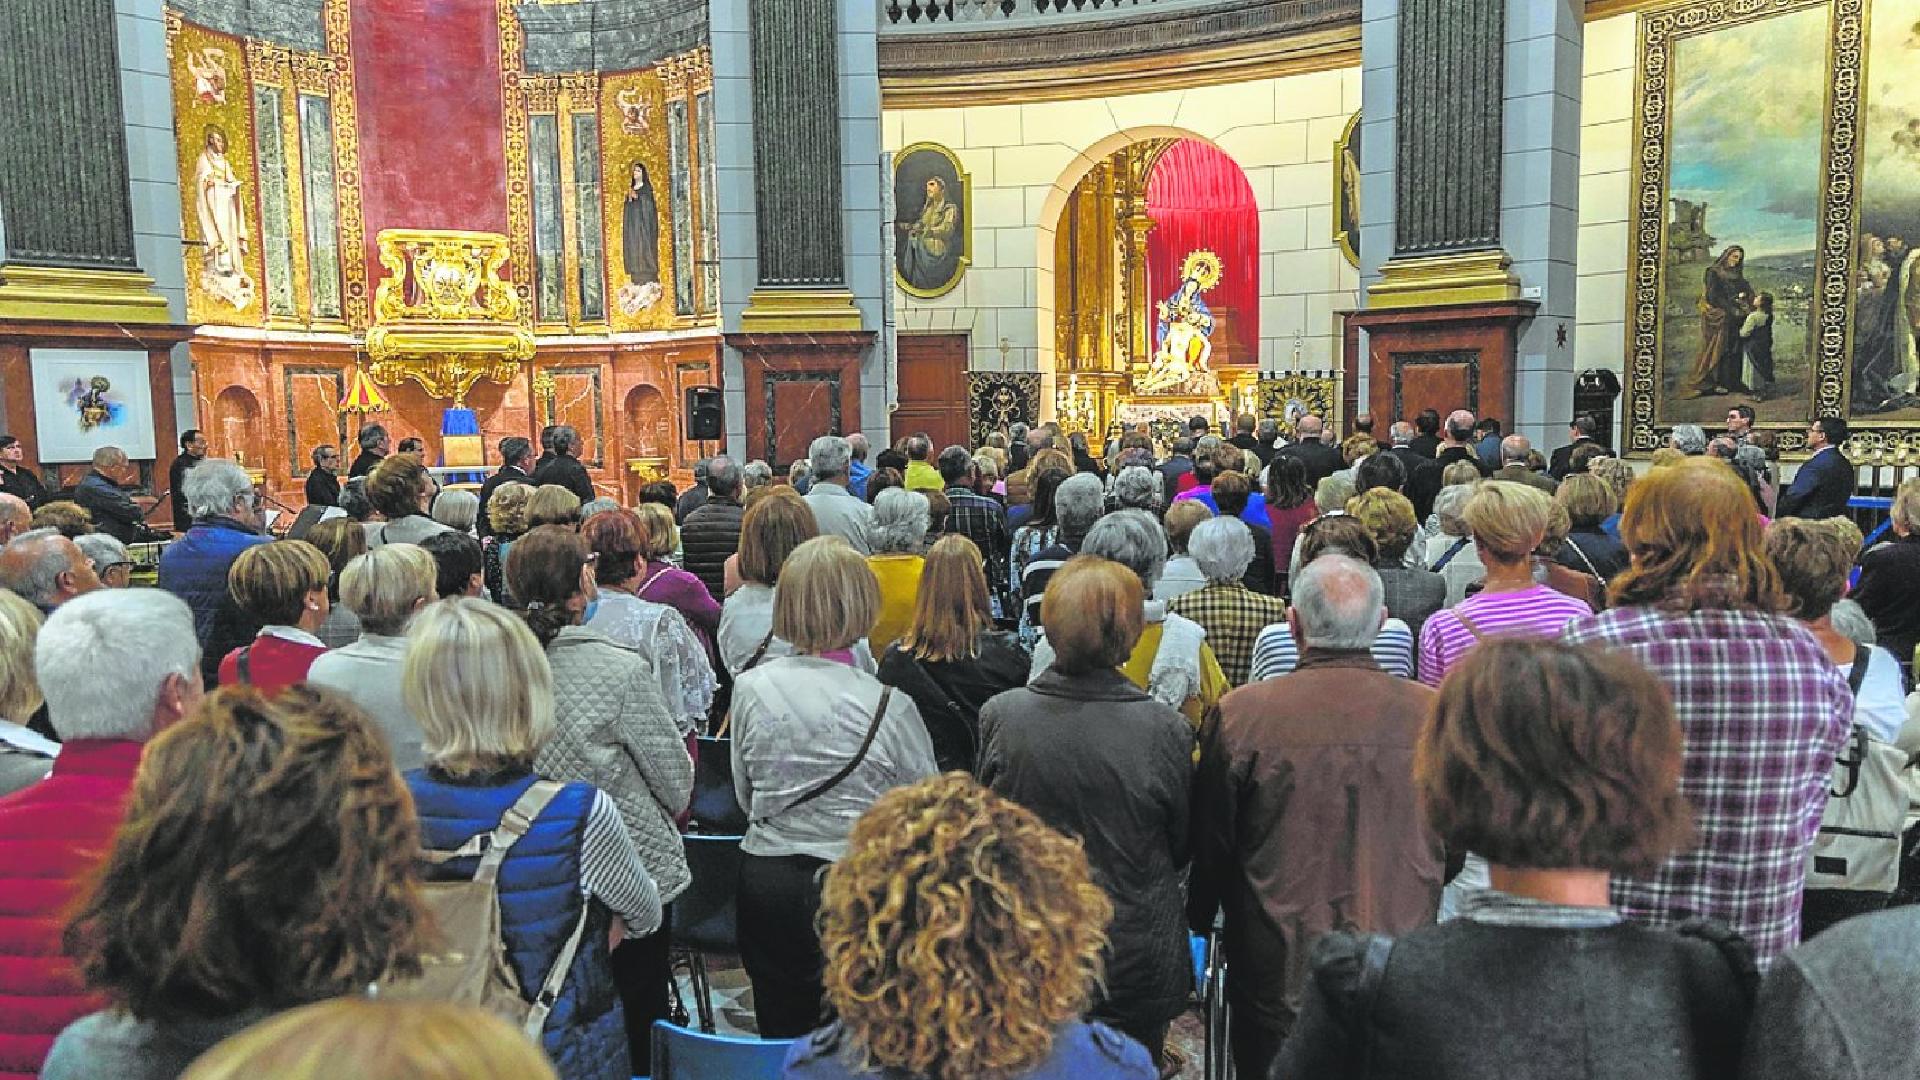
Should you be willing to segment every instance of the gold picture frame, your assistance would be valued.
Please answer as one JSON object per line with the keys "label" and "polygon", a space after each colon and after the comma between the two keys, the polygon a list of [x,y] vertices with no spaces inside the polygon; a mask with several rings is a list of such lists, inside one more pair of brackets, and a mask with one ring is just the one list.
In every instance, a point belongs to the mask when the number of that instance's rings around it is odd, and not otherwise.
{"label": "gold picture frame", "polygon": [[1357,270],[1360,266],[1360,238],[1359,234],[1361,153],[1359,139],[1360,112],[1356,110],[1348,120],[1334,146],[1332,165],[1332,239],[1348,263]]}
{"label": "gold picture frame", "polygon": [[[904,147],[894,155],[892,178],[895,213],[895,246],[891,257],[896,285],[908,295],[922,299],[933,299],[946,295],[958,286],[971,264],[972,190],[971,178],[954,152],[942,145],[930,142],[917,142]],[[905,230],[913,223],[906,216],[908,206],[924,207],[924,200],[914,204],[900,198],[904,185],[911,190],[933,179],[960,189],[957,197],[949,200],[958,210],[959,249],[950,272],[941,275],[937,281],[931,279],[911,280],[902,265],[906,245]]]}

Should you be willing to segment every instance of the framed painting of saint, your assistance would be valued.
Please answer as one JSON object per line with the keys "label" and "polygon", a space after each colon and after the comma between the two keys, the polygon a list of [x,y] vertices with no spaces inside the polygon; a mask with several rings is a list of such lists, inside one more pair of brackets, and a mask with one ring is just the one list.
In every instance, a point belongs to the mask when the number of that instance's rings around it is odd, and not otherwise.
{"label": "framed painting of saint", "polygon": [[917,143],[904,148],[895,155],[893,185],[896,280],[902,291],[919,298],[935,298],[951,292],[961,281],[971,260],[970,179],[951,150],[933,143]]}
{"label": "framed painting of saint", "polygon": [[1360,113],[1356,111],[1349,119],[1335,145],[1333,159],[1333,238],[1343,257],[1351,266],[1358,268],[1360,264],[1359,239],[1361,148],[1359,137]]}

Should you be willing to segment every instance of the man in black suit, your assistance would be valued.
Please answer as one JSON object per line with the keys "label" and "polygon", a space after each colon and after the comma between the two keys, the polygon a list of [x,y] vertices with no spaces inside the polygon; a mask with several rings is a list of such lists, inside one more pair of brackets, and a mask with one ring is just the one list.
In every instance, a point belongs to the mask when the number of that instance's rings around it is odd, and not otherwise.
{"label": "man in black suit", "polygon": [[192,516],[188,508],[184,492],[184,476],[187,471],[205,459],[208,451],[208,443],[203,433],[198,429],[189,429],[180,436],[180,450],[169,470],[169,494],[174,534],[184,533],[191,523]]}
{"label": "man in black suit", "polygon": [[363,426],[358,433],[357,442],[360,450],[351,467],[349,477],[360,477],[368,475],[391,451],[391,438],[384,426],[376,423]]}
{"label": "man in black suit", "polygon": [[1414,505],[1417,521],[1425,522],[1431,513],[1433,501],[1441,487],[1441,466],[1433,457],[1420,454],[1410,445],[1417,436],[1414,425],[1404,420],[1390,424],[1389,435],[1392,445],[1387,452],[1399,459],[1406,469],[1406,481],[1402,491]]}
{"label": "man in black suit", "polygon": [[492,533],[487,511],[489,500],[500,487],[510,482],[531,483],[530,461],[532,457],[532,443],[523,437],[511,436],[501,440],[498,448],[503,465],[484,481],[479,496],[479,505],[476,523],[478,535],[484,538]]}
{"label": "man in black suit", "polygon": [[46,500],[47,490],[36,472],[24,465],[25,445],[14,435],[0,435],[0,492],[16,496],[32,508]]}
{"label": "man in black suit", "polygon": [[1427,458],[1434,458],[1439,448],[1440,417],[1436,409],[1428,408],[1420,412],[1413,421],[1417,433],[1408,445],[1415,452]]}
{"label": "man in black suit", "polygon": [[1777,518],[1796,517],[1810,519],[1822,519],[1844,514],[1857,485],[1857,470],[1842,454],[1838,446],[1848,438],[1848,424],[1843,418],[1822,416],[1811,423],[1807,433],[1807,444],[1813,455],[1798,468],[1790,487],[1778,498]]}
{"label": "man in black suit", "polygon": [[1278,451],[1277,456],[1291,456],[1300,460],[1306,469],[1309,486],[1317,486],[1319,481],[1346,467],[1345,462],[1339,450],[1324,443],[1324,423],[1320,417],[1307,413],[1296,423],[1295,441]]}
{"label": "man in black suit", "polygon": [[338,506],[340,485],[337,473],[340,460],[339,450],[331,445],[320,445],[311,450],[312,467],[305,480],[305,497],[308,505],[318,507]]}
{"label": "man in black suit", "polygon": [[577,456],[582,447],[582,439],[574,428],[568,425],[558,425],[551,436],[554,457],[536,470],[532,480],[534,486],[554,484],[568,488],[586,504],[597,497],[591,478]]}
{"label": "man in black suit", "polygon": [[1580,414],[1575,416],[1569,428],[1570,443],[1554,450],[1550,457],[1549,474],[1555,481],[1564,480],[1571,470],[1571,454],[1576,447],[1584,443],[1597,443],[1596,435],[1598,430],[1597,420],[1591,414]]}
{"label": "man in black suit", "polygon": [[541,452],[533,464],[532,471],[536,473],[555,457],[553,442],[554,433],[558,430],[559,425],[550,424],[543,427],[538,436],[538,442]]}
{"label": "man in black suit", "polygon": [[1183,435],[1173,441],[1170,456],[1156,467],[1163,479],[1163,506],[1171,506],[1179,490],[1178,485],[1181,476],[1194,471],[1193,453],[1195,448],[1195,440]]}

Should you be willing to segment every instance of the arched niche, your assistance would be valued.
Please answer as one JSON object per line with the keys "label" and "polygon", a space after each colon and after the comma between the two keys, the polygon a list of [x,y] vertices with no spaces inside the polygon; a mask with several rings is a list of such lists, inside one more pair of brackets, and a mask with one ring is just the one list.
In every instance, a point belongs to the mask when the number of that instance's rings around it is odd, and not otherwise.
{"label": "arched niche", "polygon": [[672,457],[675,442],[672,411],[664,395],[655,386],[638,385],[628,392],[623,403],[621,441],[624,458]]}
{"label": "arched niche", "polygon": [[240,459],[248,468],[265,468],[268,451],[268,441],[259,399],[247,388],[235,385],[223,389],[213,398],[212,422],[206,430],[210,456]]}

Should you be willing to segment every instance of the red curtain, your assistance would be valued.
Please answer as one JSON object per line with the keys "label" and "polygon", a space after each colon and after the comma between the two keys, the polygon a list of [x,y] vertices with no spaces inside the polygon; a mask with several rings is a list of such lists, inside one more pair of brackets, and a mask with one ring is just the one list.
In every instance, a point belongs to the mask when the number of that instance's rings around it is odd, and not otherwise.
{"label": "red curtain", "polygon": [[1243,171],[1228,155],[1206,143],[1186,138],[1172,145],[1156,162],[1148,181],[1148,210],[1156,224],[1147,237],[1150,302],[1155,303],[1173,294],[1181,284],[1180,269],[1189,252],[1204,248],[1219,256],[1223,271],[1220,283],[1202,295],[1216,319],[1209,366],[1258,364],[1259,224],[1255,197]]}

